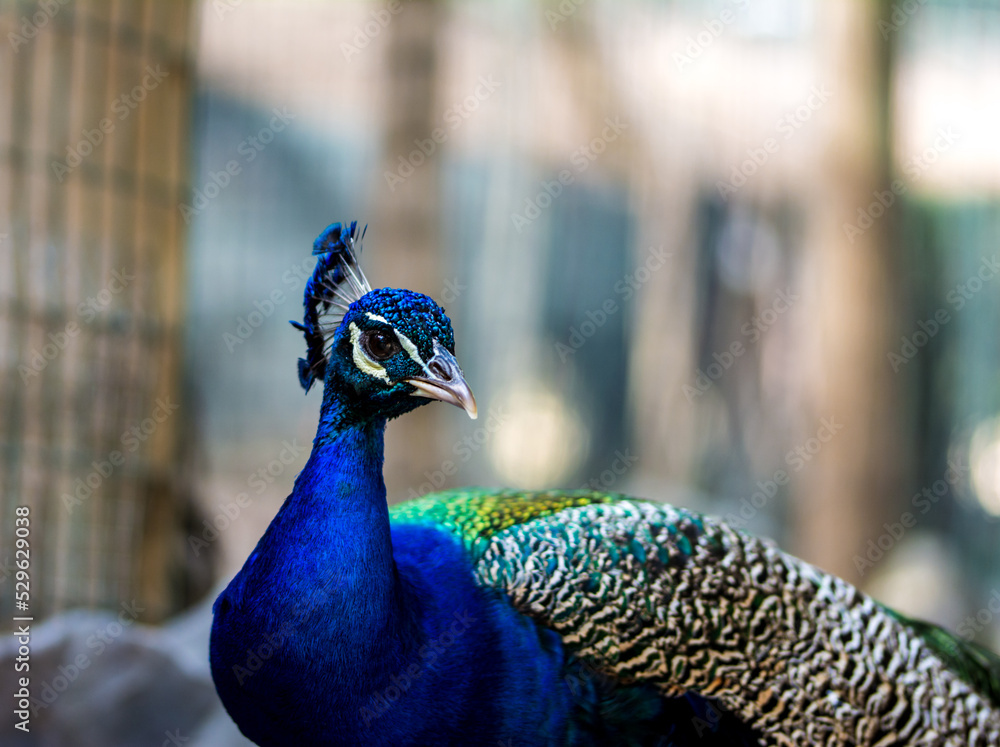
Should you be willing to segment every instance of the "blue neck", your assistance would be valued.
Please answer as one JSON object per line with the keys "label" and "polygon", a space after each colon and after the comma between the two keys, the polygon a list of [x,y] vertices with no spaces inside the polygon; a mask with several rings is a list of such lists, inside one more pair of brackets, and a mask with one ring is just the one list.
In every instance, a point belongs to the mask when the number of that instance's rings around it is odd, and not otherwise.
{"label": "blue neck", "polygon": [[433,526],[403,525],[391,534],[382,472],[385,419],[365,421],[344,407],[334,390],[326,395],[312,454],[290,494],[246,564],[217,602],[212,641],[213,676],[224,704],[245,733],[261,745],[311,744],[388,745],[523,743],[540,732],[551,736],[565,733],[570,697],[563,678],[564,657],[559,639],[476,585],[466,551],[451,534]]}
{"label": "blue neck", "polygon": [[310,618],[321,615],[327,622],[324,630],[312,630],[310,634],[337,640],[336,651],[343,657],[342,666],[363,668],[376,630],[385,634],[396,633],[399,609],[385,486],[382,475],[385,421],[351,422],[335,392],[327,392],[313,449],[290,494],[261,541],[256,554],[272,561],[266,574],[272,597],[289,606],[298,629],[311,628]]}

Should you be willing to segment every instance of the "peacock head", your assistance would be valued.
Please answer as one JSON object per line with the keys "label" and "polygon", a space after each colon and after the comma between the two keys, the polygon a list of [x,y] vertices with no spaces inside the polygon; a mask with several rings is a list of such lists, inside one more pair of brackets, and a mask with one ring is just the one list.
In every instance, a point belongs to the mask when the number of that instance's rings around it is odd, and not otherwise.
{"label": "peacock head", "polygon": [[356,259],[362,237],[355,220],[348,227],[336,222],[327,227],[314,242],[313,254],[318,256],[317,264],[304,292],[304,321],[291,323],[305,335],[308,356],[299,360],[299,379],[306,392],[318,378],[323,380],[328,394],[334,392],[351,408],[353,416],[359,420],[395,418],[433,399],[448,402],[464,409],[474,420],[477,416],[477,404],[455,358],[453,329],[445,311],[426,295],[407,290],[384,288],[372,290]]}

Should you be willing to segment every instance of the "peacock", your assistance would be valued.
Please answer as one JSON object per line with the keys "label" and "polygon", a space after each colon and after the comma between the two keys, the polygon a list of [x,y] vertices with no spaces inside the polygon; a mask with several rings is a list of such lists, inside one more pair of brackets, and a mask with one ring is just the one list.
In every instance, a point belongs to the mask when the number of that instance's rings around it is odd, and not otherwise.
{"label": "peacock", "polygon": [[291,492],[242,568],[215,601],[210,650],[212,676],[223,704],[244,735],[259,745],[486,745],[496,747],[539,745],[825,745],[1000,745],[1000,657],[937,627],[902,617],[837,578],[780,551],[774,544],[692,511],[610,493],[581,490],[530,492],[473,488],[432,494],[389,508],[382,473],[386,422],[433,400],[452,403],[476,419],[477,403],[456,359],[453,328],[444,310],[424,294],[392,288],[372,289],[359,265],[361,232],[355,222],[327,226],[314,243],[317,265],[305,289],[304,320],[292,323],[305,337],[308,353],[299,361],[298,380],[307,392],[317,380],[325,387],[313,449]]}

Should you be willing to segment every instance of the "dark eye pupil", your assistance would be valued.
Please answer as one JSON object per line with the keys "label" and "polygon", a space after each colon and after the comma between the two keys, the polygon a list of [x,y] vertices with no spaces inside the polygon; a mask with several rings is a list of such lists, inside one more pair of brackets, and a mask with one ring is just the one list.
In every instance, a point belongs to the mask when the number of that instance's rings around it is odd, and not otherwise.
{"label": "dark eye pupil", "polygon": [[395,336],[389,333],[380,331],[371,333],[366,337],[366,346],[371,356],[377,360],[384,360],[390,357],[400,349],[399,343]]}

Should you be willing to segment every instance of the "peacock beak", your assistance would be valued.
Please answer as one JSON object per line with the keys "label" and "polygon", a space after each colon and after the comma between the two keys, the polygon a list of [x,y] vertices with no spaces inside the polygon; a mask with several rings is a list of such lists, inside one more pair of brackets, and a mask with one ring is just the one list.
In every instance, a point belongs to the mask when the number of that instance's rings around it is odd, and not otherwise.
{"label": "peacock beak", "polygon": [[464,409],[473,420],[477,419],[478,413],[475,398],[454,356],[435,340],[433,356],[426,365],[428,376],[409,378],[402,380],[415,388],[414,396],[443,401]]}

